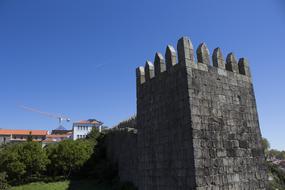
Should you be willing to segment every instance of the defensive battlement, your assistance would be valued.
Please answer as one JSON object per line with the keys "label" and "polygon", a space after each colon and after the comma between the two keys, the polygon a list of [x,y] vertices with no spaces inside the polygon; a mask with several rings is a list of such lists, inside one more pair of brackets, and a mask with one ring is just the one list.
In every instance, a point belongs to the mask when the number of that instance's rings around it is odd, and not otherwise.
{"label": "defensive battlement", "polygon": [[246,81],[251,82],[251,76],[248,62],[246,58],[241,58],[237,61],[236,57],[231,51],[227,56],[225,61],[221,50],[219,47],[215,48],[212,54],[212,63],[211,65],[210,53],[208,48],[205,43],[201,43],[198,47],[196,51],[196,60],[195,57],[194,48],[191,40],[187,37],[183,37],[178,40],[177,47],[177,53],[173,46],[169,45],[166,48],[165,59],[161,53],[157,52],[154,59],[154,64],[150,61],[146,61],[145,67],[138,67],[136,70],[137,82],[137,86],[151,80],[162,73],[166,72],[170,72],[175,67],[181,67],[201,70],[206,72],[211,70],[219,75],[242,78]]}
{"label": "defensive battlement", "polygon": [[243,58],[237,60],[234,54],[230,52],[225,59],[220,48],[215,48],[211,56],[205,43],[201,43],[194,54],[194,48],[189,38],[183,37],[177,42],[177,50],[172,46],[168,45],[164,56],[160,53],[155,54],[154,63],[147,61],[144,67],[136,68],[137,86],[137,102],[136,133],[116,134],[110,140],[110,147],[117,153],[110,155],[115,157],[118,164],[120,178],[127,181],[131,181],[141,190],[156,190],[160,189],[167,190],[194,190],[217,189],[224,190],[229,189],[266,190],[268,176],[264,156],[253,85],[247,60]]}

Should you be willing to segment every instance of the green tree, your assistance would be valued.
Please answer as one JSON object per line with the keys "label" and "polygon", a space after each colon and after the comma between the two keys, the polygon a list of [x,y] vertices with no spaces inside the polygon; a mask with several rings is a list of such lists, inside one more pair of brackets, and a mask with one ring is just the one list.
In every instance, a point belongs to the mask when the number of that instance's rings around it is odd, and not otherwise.
{"label": "green tree", "polygon": [[274,149],[270,149],[272,150],[269,150],[268,154],[269,158],[274,158],[282,160],[285,160],[285,151],[281,151]]}
{"label": "green tree", "polygon": [[23,181],[29,177],[37,175],[37,176],[42,173],[46,170],[46,166],[49,161],[45,152],[42,148],[40,143],[34,142],[24,142],[22,143],[14,144],[10,144],[3,147],[0,152],[0,172],[6,172],[9,181],[19,182]]}
{"label": "green tree", "polygon": [[50,144],[45,147],[45,150],[49,160],[50,161],[47,168],[47,174],[50,176],[56,176],[62,172],[59,169],[58,164],[57,166],[56,161],[58,158],[58,153],[57,155],[58,149],[58,143],[56,144]]}
{"label": "green tree", "polygon": [[6,173],[0,173],[0,190],[8,190],[10,186],[9,185],[6,179]]}
{"label": "green tree", "polygon": [[24,164],[26,169],[26,174],[27,176],[38,175],[46,171],[46,167],[49,162],[46,152],[43,149],[40,143],[36,142],[25,142],[27,143],[23,143],[22,146],[21,150],[19,152],[21,160]]}
{"label": "green tree", "polygon": [[285,151],[277,151],[277,153],[276,158],[282,160],[284,160],[285,158]]}
{"label": "green tree", "polygon": [[269,141],[265,138],[262,138],[262,147],[263,147],[266,158],[268,158],[269,154],[270,145]]}
{"label": "green tree", "polygon": [[65,140],[57,144],[53,145],[47,147],[47,153],[50,160],[51,161],[49,167],[50,168],[49,173],[53,174],[54,175],[64,175],[65,177],[69,177],[72,172],[78,171],[91,156],[93,152],[93,144],[86,140],[75,140],[77,141],[69,140]]}
{"label": "green tree", "polygon": [[101,139],[104,139],[104,135],[105,137],[104,133],[100,133],[99,130],[100,129],[98,129],[94,127],[95,128],[92,128],[91,132],[86,136],[86,140],[88,140],[92,145],[95,153],[97,148],[98,148],[97,145],[99,142],[100,141],[104,141]]}
{"label": "green tree", "polygon": [[99,138],[101,134],[97,128],[95,127],[93,127],[91,131],[86,137],[86,139],[91,140],[96,142],[98,138]]}
{"label": "green tree", "polygon": [[8,144],[10,145],[6,145],[1,149],[0,154],[0,172],[6,172],[7,176],[8,176],[8,180],[20,180],[26,172],[26,167],[25,165],[20,157],[19,152],[21,149],[21,148],[20,144]]}

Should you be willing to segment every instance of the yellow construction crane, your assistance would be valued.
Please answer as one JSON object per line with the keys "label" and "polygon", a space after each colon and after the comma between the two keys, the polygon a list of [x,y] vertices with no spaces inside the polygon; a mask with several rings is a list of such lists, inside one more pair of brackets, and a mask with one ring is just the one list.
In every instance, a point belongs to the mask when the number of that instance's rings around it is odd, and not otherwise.
{"label": "yellow construction crane", "polygon": [[66,116],[58,115],[46,112],[41,111],[37,109],[33,108],[23,105],[19,105],[19,107],[25,110],[32,112],[38,113],[45,116],[56,119],[59,121],[59,125],[60,127],[63,121],[69,122],[70,120],[70,118]]}

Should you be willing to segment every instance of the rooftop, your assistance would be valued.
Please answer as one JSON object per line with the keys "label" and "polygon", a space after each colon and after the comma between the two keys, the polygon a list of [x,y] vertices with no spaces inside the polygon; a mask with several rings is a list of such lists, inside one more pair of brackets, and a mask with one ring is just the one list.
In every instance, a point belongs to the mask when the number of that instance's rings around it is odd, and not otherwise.
{"label": "rooftop", "polygon": [[0,135],[47,135],[48,133],[48,131],[46,130],[18,130],[14,129],[16,130],[4,129],[0,129]]}
{"label": "rooftop", "polygon": [[81,120],[74,123],[77,124],[92,124],[101,125],[104,123],[95,119],[89,119],[87,120]]}
{"label": "rooftop", "polygon": [[52,134],[45,136],[48,138],[67,138],[71,136],[72,134],[73,133],[70,133],[66,134]]}

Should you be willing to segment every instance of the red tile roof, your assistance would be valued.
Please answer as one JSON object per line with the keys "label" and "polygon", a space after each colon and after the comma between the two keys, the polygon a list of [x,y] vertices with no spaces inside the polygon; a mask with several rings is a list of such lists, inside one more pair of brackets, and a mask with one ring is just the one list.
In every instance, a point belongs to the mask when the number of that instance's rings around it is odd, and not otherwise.
{"label": "red tile roof", "polygon": [[0,129],[0,135],[31,135],[29,134],[33,135],[37,135],[44,136],[48,134],[48,131],[46,130],[16,130],[4,129]]}
{"label": "red tile roof", "polygon": [[71,136],[73,134],[68,133],[70,134],[54,134],[48,135],[45,137],[50,138],[67,138]]}
{"label": "red tile roof", "polygon": [[[11,142],[25,142],[28,140],[26,139],[10,139]],[[37,139],[32,139],[33,142],[40,142],[43,140]]]}
{"label": "red tile roof", "polygon": [[87,120],[83,120],[75,122],[77,124],[101,124],[99,125],[104,124],[100,121],[98,121],[94,119],[91,119]]}

